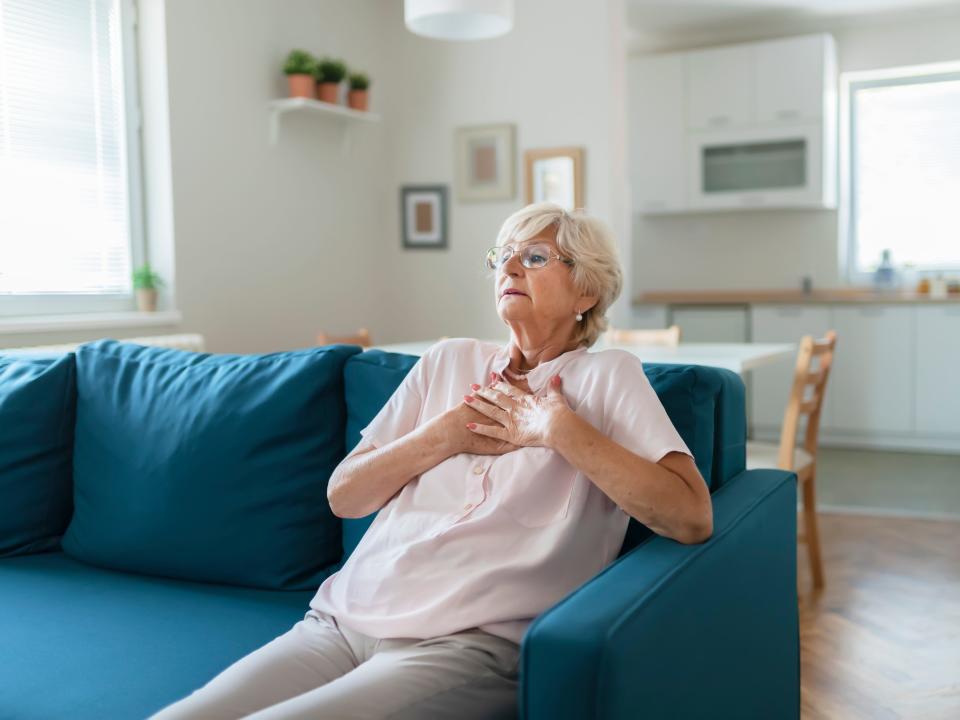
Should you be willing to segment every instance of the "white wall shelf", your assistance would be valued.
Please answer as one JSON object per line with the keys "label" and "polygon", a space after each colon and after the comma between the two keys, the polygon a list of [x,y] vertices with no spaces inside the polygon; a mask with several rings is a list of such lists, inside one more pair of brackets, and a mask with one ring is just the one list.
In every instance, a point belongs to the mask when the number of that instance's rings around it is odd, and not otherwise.
{"label": "white wall shelf", "polygon": [[339,122],[341,126],[341,149],[344,154],[348,153],[351,142],[351,129],[359,123],[375,123],[381,121],[381,116],[373,112],[355,110],[344,106],[303,97],[295,97],[275,100],[269,102],[269,140],[271,145],[275,145],[279,137],[279,124],[281,116],[293,112],[305,113],[316,115],[325,116]]}

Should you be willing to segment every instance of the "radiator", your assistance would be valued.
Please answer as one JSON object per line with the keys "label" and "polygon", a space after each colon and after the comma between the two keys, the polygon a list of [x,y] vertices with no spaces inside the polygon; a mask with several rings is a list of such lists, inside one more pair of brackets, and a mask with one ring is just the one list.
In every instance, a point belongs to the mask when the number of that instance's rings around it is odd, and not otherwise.
{"label": "radiator", "polygon": [[[143,345],[177,349],[196,352],[204,352],[204,337],[199,334],[177,334],[169,335],[128,338],[118,338],[118,341]],[[10,348],[0,349],[0,353],[34,353],[53,354],[74,351],[81,343]]]}

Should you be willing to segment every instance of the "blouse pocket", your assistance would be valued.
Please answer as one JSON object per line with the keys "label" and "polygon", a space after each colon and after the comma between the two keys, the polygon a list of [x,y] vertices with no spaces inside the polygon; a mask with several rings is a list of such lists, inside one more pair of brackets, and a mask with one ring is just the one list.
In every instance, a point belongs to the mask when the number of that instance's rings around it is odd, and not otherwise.
{"label": "blouse pocket", "polygon": [[500,506],[521,525],[532,528],[541,527],[563,520],[568,516],[577,473],[575,469],[558,453],[551,449],[543,447],[525,447],[501,456],[502,467],[496,468],[494,494]]}

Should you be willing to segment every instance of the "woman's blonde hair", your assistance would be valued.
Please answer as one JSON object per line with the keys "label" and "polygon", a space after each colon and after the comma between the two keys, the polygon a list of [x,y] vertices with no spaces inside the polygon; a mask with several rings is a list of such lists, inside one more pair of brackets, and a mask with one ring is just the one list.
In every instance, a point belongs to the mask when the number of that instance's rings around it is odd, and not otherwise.
{"label": "woman's blonde hair", "polygon": [[583,312],[583,320],[579,322],[575,338],[579,345],[592,346],[608,326],[606,311],[619,296],[622,288],[623,276],[612,232],[607,224],[597,218],[588,216],[581,207],[569,213],[559,205],[551,202],[542,202],[528,205],[509,216],[504,222],[497,237],[497,246],[532,239],[551,226],[556,226],[556,243],[562,255],[574,261],[571,270],[575,287],[581,294],[598,296],[598,302],[591,308]]}

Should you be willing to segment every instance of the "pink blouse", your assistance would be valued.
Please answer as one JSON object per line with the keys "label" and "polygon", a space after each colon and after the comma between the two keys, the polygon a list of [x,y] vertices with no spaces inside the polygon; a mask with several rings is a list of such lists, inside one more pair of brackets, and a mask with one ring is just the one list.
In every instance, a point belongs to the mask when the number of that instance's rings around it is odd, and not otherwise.
{"label": "pink blouse", "polygon": [[[343,567],[324,581],[309,606],[331,614],[350,628],[373,637],[431,638],[476,627],[518,643],[532,620],[603,569],[618,556],[630,517],[560,454],[546,447],[527,447],[498,456],[461,453],[410,480],[381,510]],[[690,454],[653,390],[637,357],[620,349],[589,352],[583,346],[537,366],[525,377],[532,393],[545,394],[550,376],[560,373],[563,393],[572,408],[601,432],[634,453],[654,463],[673,450]],[[486,385],[491,371],[502,372],[509,362],[509,346],[460,338],[443,340],[429,348],[361,435],[378,448],[386,445],[461,402],[471,383]]]}

